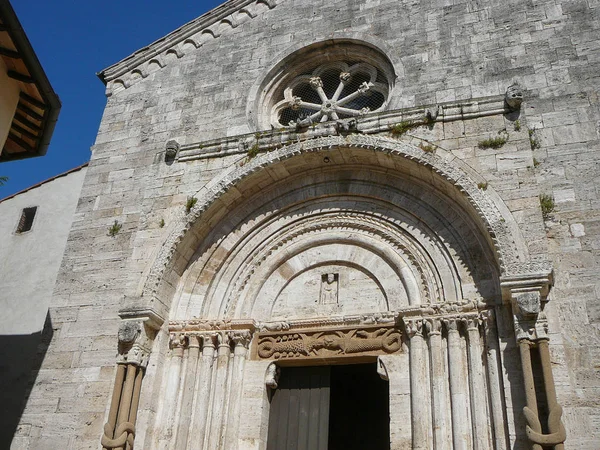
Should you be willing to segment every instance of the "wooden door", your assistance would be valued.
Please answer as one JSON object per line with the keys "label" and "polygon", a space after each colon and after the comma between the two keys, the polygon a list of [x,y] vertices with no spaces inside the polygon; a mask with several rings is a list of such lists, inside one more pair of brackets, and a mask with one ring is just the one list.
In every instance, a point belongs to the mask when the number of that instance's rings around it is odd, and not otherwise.
{"label": "wooden door", "polygon": [[274,392],[271,404],[267,445],[267,450],[328,450],[328,436],[330,392],[330,367],[326,366],[314,367],[283,368],[279,381],[279,386]]}

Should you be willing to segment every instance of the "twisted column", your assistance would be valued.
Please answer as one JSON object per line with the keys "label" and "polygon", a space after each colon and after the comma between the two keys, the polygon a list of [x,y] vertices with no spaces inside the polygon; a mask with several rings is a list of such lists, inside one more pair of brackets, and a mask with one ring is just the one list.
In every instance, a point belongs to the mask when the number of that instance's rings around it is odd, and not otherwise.
{"label": "twisted column", "polygon": [[102,450],[132,450],[134,445],[136,422],[143,377],[155,335],[162,322],[156,315],[151,315],[124,320],[119,327],[118,338],[119,355],[117,361],[117,367],[108,418],[101,440]]}
{"label": "twisted column", "polygon": [[[534,289],[530,287],[512,291],[511,297],[514,317],[515,332],[520,350],[526,400],[526,405],[523,410],[527,423],[526,430],[527,436],[532,443],[532,450],[540,450],[544,448],[551,448],[555,450],[563,450],[566,437],[566,431],[561,419],[562,415],[562,408],[557,402],[554,381],[552,373],[548,342],[549,342],[546,318],[542,310],[542,289]],[[544,433],[540,419],[536,395],[531,355],[532,350],[539,352],[544,390],[548,407],[548,420],[547,427],[548,433]]]}

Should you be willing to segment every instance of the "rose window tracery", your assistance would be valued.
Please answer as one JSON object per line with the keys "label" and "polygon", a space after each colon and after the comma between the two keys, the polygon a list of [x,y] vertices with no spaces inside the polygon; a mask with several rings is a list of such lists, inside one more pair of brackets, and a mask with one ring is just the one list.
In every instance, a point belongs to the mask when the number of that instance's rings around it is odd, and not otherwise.
{"label": "rose window tracery", "polygon": [[354,117],[359,117],[371,112],[376,112],[384,107],[388,96],[388,85],[383,76],[375,67],[366,63],[356,63],[334,62],[321,65],[312,71],[295,77],[283,91],[283,98],[273,106],[273,121],[277,124],[283,126],[308,126],[315,123]]}

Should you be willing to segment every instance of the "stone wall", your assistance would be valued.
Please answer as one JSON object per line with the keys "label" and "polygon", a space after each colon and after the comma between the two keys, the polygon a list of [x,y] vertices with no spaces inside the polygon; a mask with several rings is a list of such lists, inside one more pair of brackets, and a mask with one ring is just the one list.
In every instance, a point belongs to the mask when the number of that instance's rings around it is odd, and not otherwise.
{"label": "stone wall", "polygon": [[[114,374],[119,309],[131,298],[138,298],[161,247],[186,215],[185,203],[215,177],[248,160],[245,149],[218,152],[165,165],[165,142],[172,139],[187,147],[248,133],[251,139],[256,130],[256,100],[263,79],[282,58],[311,43],[331,39],[359,39],[377,47],[389,57],[397,76],[388,111],[444,103],[449,111],[454,104],[469,104],[473,98],[503,96],[507,87],[517,80],[524,90],[524,101],[519,114],[498,114],[470,119],[437,122],[431,127],[419,127],[397,138],[418,146],[422,141],[446,151],[448,161],[462,161],[488,194],[503,201],[522,232],[526,249],[534,262],[550,255],[555,271],[555,285],[547,308],[550,324],[552,361],[560,403],[564,406],[569,448],[595,448],[598,437],[598,370],[595,366],[600,342],[597,332],[598,207],[596,189],[600,115],[598,41],[600,5],[593,1],[494,2],[486,4],[463,2],[332,1],[328,2],[284,1],[248,4],[249,13],[237,15],[235,28],[230,21],[213,24],[210,32],[191,37],[192,41],[178,43],[155,58],[157,62],[110,81],[107,103],[50,308],[54,336],[24,414],[15,448],[97,448],[104,423]],[[500,148],[480,148],[480,141],[505,135],[509,140]],[[542,217],[539,194],[553,197],[546,214]],[[116,219],[122,226],[118,234],[109,237],[107,230]],[[148,367],[149,380],[158,373],[159,356]],[[167,351],[164,336],[157,354]],[[384,126],[377,133],[390,137]]]}

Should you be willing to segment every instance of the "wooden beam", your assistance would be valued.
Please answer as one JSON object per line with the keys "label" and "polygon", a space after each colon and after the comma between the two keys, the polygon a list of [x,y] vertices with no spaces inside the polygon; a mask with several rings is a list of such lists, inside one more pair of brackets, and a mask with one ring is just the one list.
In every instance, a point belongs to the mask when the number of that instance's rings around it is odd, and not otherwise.
{"label": "wooden beam", "polygon": [[14,122],[13,121],[11,128],[11,130],[15,130],[21,134],[26,136],[37,141],[38,140],[40,139],[40,135],[35,134],[23,127]]}
{"label": "wooden beam", "polygon": [[20,102],[19,102],[16,109],[40,121],[44,119],[43,115],[41,115],[27,106]]}
{"label": "wooden beam", "polygon": [[10,70],[6,72],[9,77],[21,82],[33,84],[35,81],[32,77],[25,75],[15,71]]}
{"label": "wooden beam", "polygon": [[28,143],[19,137],[9,132],[8,138],[10,139],[18,145],[25,149],[27,151],[31,152],[35,152],[35,148],[33,147]]}
{"label": "wooden beam", "polygon": [[41,101],[29,95],[24,92],[20,92],[20,98],[33,105],[41,109],[46,110],[50,107],[49,106]]}
{"label": "wooden beam", "polygon": [[18,113],[15,113],[13,120],[14,123],[15,119],[17,121],[29,128],[35,131],[40,131],[42,130],[41,126],[38,125],[28,119],[24,116]]}
{"label": "wooden beam", "polygon": [[4,47],[0,47],[0,55],[8,57],[14,59],[21,59],[21,55],[16,51],[8,49]]}

